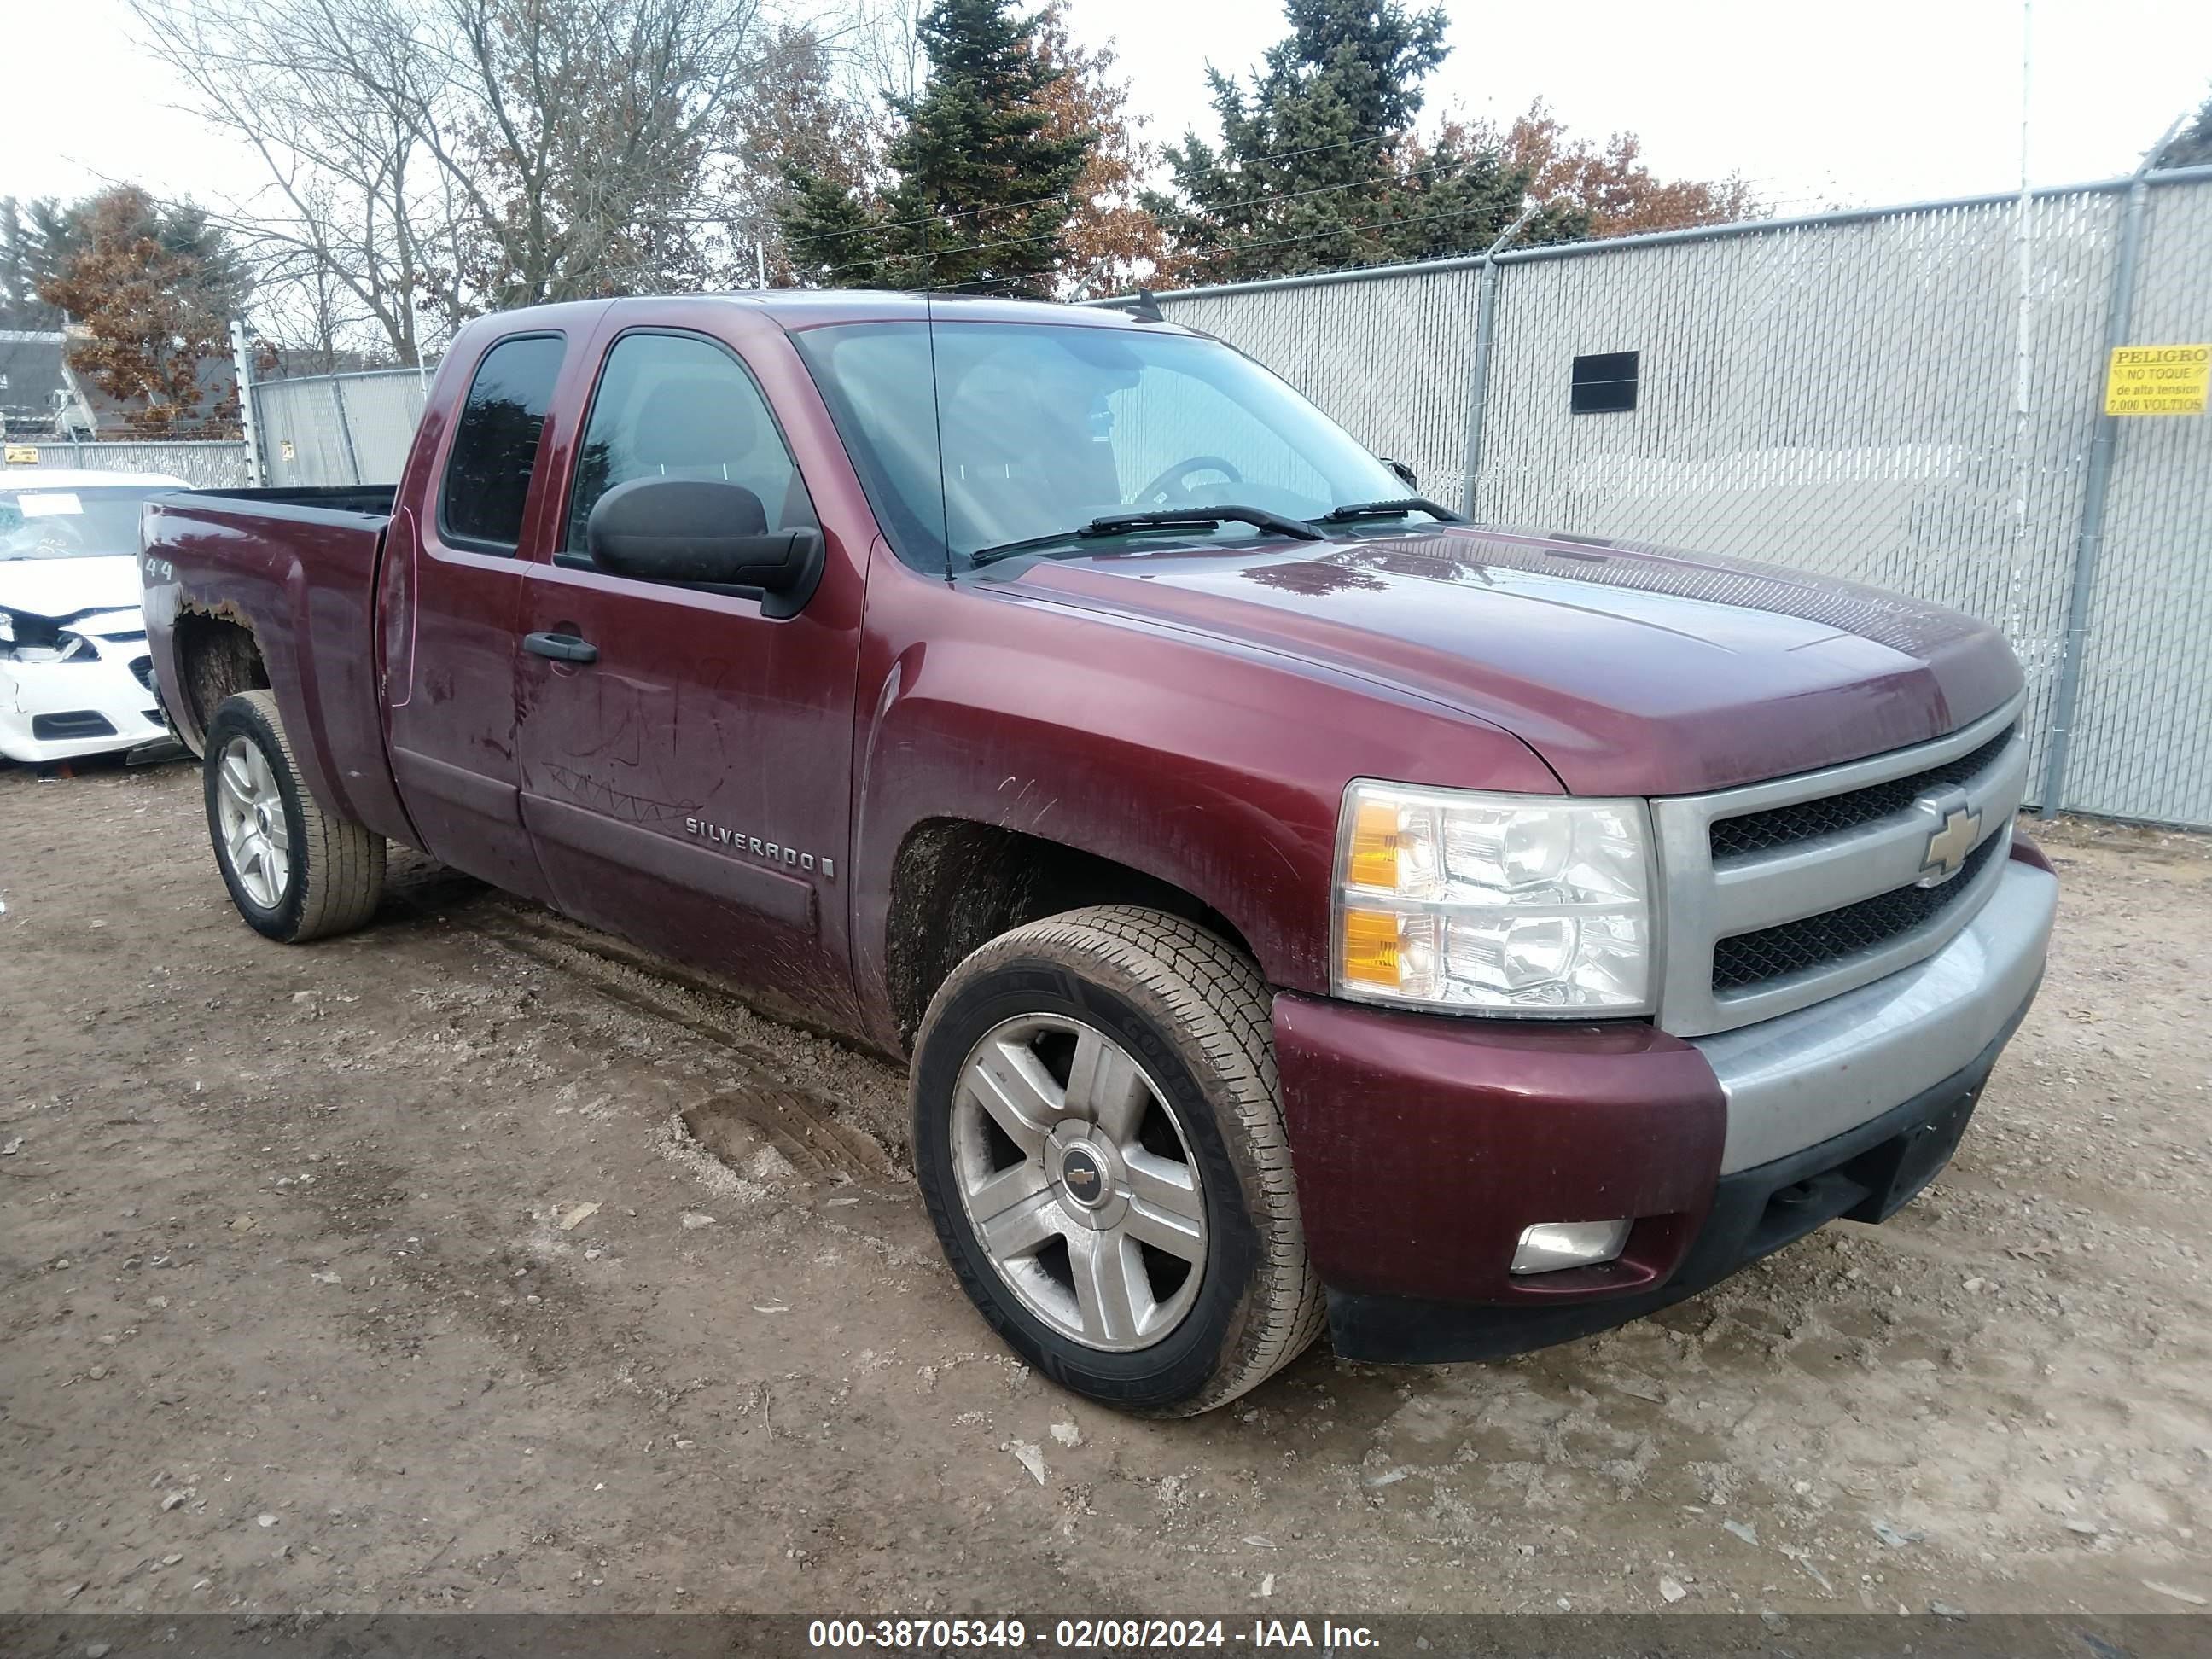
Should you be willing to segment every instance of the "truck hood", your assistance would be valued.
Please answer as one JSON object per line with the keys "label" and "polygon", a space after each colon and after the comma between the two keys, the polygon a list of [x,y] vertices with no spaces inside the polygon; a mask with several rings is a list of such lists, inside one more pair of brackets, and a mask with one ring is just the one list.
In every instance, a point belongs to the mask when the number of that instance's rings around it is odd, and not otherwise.
{"label": "truck hood", "polygon": [[109,556],[0,560],[0,608],[52,618],[64,618],[94,610],[139,609],[143,600],[137,557],[125,554]]}
{"label": "truck hood", "polygon": [[1887,592],[1759,563],[1624,543],[1443,526],[1387,538],[1329,544],[1275,543],[1237,553],[1140,551],[1035,563],[1009,579],[1028,592],[1316,661],[1454,707],[1520,736],[1577,795],[1645,795],[1703,792],[1820,767],[1936,738],[2002,707],[2023,684],[2017,661],[1996,630],[1965,615]]}

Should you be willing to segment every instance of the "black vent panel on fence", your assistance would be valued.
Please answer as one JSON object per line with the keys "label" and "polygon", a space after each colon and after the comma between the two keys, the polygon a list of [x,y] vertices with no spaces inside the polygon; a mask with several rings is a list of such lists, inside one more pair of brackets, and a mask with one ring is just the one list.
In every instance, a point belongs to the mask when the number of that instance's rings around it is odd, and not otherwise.
{"label": "black vent panel on fence", "polygon": [[1634,350],[1578,356],[1573,358],[1571,386],[1571,408],[1574,413],[1623,412],[1634,410],[1638,402],[1640,352]]}

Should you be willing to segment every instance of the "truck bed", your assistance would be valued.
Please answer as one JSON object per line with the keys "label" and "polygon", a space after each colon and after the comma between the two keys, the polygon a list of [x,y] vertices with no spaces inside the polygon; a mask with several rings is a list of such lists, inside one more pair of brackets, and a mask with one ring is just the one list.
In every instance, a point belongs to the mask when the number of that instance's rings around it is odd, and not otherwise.
{"label": "truck bed", "polygon": [[148,637],[163,702],[180,732],[197,747],[213,708],[203,708],[179,649],[198,630],[238,624],[249,629],[286,724],[297,740],[298,763],[313,793],[344,815],[404,836],[405,823],[391,782],[382,737],[376,586],[396,492],[390,485],[182,491],[150,500],[141,516]]}

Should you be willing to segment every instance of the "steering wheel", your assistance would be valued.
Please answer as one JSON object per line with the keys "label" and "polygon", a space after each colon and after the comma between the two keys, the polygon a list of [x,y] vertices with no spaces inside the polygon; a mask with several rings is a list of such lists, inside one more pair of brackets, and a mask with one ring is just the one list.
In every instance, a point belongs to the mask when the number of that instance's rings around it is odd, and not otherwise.
{"label": "steering wheel", "polygon": [[1243,483],[1243,474],[1232,463],[1218,456],[1202,454],[1180,461],[1166,469],[1136,495],[1136,501],[1142,503],[1165,497],[1171,486],[1177,498],[1189,500],[1189,490],[1182,481],[1191,473],[1202,471],[1213,471],[1225,474],[1231,483]]}

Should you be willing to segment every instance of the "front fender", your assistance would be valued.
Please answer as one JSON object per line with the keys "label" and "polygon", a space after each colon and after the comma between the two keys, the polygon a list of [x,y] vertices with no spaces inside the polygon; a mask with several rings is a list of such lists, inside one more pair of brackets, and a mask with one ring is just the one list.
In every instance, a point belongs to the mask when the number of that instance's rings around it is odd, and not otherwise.
{"label": "front fender", "polygon": [[1270,984],[1326,995],[1328,987],[1329,902],[1336,822],[1346,785],[1362,775],[1532,793],[1558,793],[1558,780],[1526,744],[1503,730],[1400,690],[1308,662],[1139,618],[1089,611],[980,584],[933,584],[896,566],[872,599],[857,746],[854,847],[856,971],[863,1001],[888,1021],[886,929],[896,857],[908,834],[926,818],[963,817],[1059,842],[1145,873],[1188,893],[1228,921],[1248,941]]}

